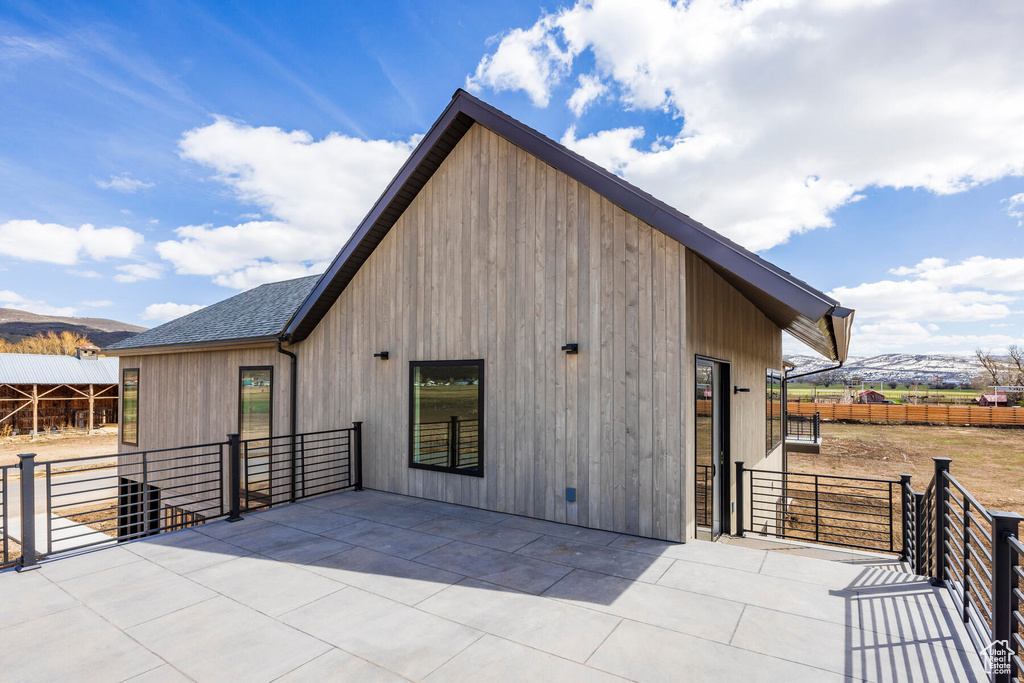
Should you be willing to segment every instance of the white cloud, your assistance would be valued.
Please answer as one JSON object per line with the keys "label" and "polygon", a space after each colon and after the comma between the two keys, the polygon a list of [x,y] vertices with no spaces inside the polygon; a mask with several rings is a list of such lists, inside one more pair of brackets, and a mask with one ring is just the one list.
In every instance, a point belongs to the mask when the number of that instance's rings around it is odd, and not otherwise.
{"label": "white cloud", "polygon": [[180,143],[181,157],[213,168],[216,180],[225,184],[240,200],[259,206],[264,220],[253,220],[235,225],[188,225],[175,229],[176,239],[158,243],[157,250],[162,258],[172,263],[177,273],[212,276],[219,285],[244,288],[276,273],[304,274],[335,255],[419,141],[418,135],[406,141],[363,140],[333,133],[316,142],[307,131],[287,132],[275,127],[252,127],[219,117],[213,124],[186,132]]}
{"label": "white cloud", "polygon": [[89,300],[85,301],[81,301],[81,305],[87,307],[108,307],[113,305],[113,302],[109,300]]}
{"label": "white cloud", "polygon": [[77,313],[75,307],[59,307],[50,305],[42,301],[28,299],[10,290],[0,290],[0,308],[12,308],[27,311],[41,315],[64,316],[73,316]]}
{"label": "white cloud", "polygon": [[1008,303],[1015,301],[1014,296],[977,290],[959,291],[948,291],[927,280],[908,280],[900,281],[885,280],[852,287],[839,287],[828,293],[844,305],[856,309],[856,320],[881,320],[958,322],[989,320],[1003,318],[1011,313]]}
{"label": "white cloud", "polygon": [[119,176],[112,175],[109,180],[95,180],[97,186],[103,189],[108,189],[124,193],[134,193],[141,189],[145,189],[154,187],[154,183],[131,178],[129,174],[123,174]]}
{"label": "white cloud", "polygon": [[67,272],[68,274],[80,277],[98,279],[103,277],[100,273],[94,270],[89,270],[69,269]]}
{"label": "white cloud", "polygon": [[913,267],[902,267],[890,270],[893,274],[903,276],[912,275],[944,288],[973,287],[994,291],[1015,292],[1024,291],[1024,258],[996,258],[976,256],[951,265],[945,259],[937,258],[924,259]]}
{"label": "white cloud", "polygon": [[543,107],[549,103],[551,90],[567,73],[576,54],[557,38],[557,16],[544,14],[531,29],[514,29],[501,36],[491,39],[499,42],[493,54],[484,55],[474,75],[467,77],[466,88],[477,93],[485,86],[495,91],[508,90],[522,90],[528,94],[535,105]]}
{"label": "white cloud", "polygon": [[[680,121],[676,137],[645,145],[643,129],[635,127],[566,138],[568,145],[750,248],[763,250],[786,240],[791,234],[832,225],[831,212],[858,198],[867,187],[921,188],[936,193],[957,192],[1004,176],[1024,174],[1024,70],[1019,69],[1019,28],[1024,22],[1024,4],[910,0],[836,3],[824,0],[698,0],[671,3],[666,0],[583,0],[553,15],[544,14],[532,27],[508,32],[482,60],[467,84],[474,88],[521,89],[543,107],[571,75],[577,56],[617,96],[616,108],[662,111]],[[586,98],[578,89],[572,95],[579,106]]]}
{"label": "white cloud", "polygon": [[250,289],[262,284],[292,279],[319,274],[327,269],[329,262],[325,261],[306,266],[298,263],[286,263],[262,262],[231,273],[219,275],[213,280],[215,284],[241,290]]}
{"label": "white cloud", "polygon": [[204,308],[204,305],[194,305],[167,302],[163,303],[156,303],[148,305],[143,312],[140,317],[146,320],[152,320],[162,322],[166,322],[173,319],[178,318]]}
{"label": "white cloud", "polygon": [[1018,226],[1024,226],[1024,193],[1018,193],[1002,201],[1008,204],[1007,209],[1008,216],[1018,219]]}
{"label": "white cloud", "polygon": [[140,264],[129,264],[118,266],[119,273],[114,276],[114,280],[121,283],[131,283],[148,279],[160,279],[163,275],[163,266],[153,263],[142,263]]}
{"label": "white cloud", "polygon": [[128,257],[145,241],[142,235],[125,227],[97,228],[89,224],[74,228],[52,223],[41,223],[35,220],[12,220],[0,225],[0,254],[25,260],[75,266],[84,255],[96,260]]}
{"label": "white cloud", "polygon": [[599,76],[582,74],[578,80],[579,85],[568,100],[568,105],[577,117],[580,117],[591,104],[608,92],[608,86],[601,81]]}

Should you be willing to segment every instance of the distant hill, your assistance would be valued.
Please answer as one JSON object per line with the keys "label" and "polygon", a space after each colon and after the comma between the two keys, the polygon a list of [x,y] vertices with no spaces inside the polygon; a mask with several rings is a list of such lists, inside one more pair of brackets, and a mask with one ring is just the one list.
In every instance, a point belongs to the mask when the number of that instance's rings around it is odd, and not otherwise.
{"label": "distant hill", "polygon": [[[961,384],[969,382],[982,372],[982,367],[974,356],[947,354],[884,354],[870,357],[850,357],[840,371],[849,376],[858,376],[869,382],[890,381],[902,383],[912,382],[929,383],[937,381]],[[798,367],[791,374],[806,372],[831,366],[835,364],[820,357],[802,355],[794,355],[784,358]]]}
{"label": "distant hill", "polygon": [[57,333],[67,331],[87,336],[93,344],[102,348],[143,331],[147,328],[103,318],[46,316],[9,308],[0,308],[0,337],[13,343],[21,339],[50,331]]}

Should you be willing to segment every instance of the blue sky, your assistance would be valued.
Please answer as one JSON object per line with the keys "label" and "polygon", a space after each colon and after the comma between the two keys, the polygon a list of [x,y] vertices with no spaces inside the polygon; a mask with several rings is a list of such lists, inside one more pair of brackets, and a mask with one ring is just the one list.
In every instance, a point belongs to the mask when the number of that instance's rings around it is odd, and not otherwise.
{"label": "blue sky", "polygon": [[854,352],[963,352],[1024,342],[1024,226],[1024,60],[1017,45],[1024,14],[1021,3],[882,0],[863,2],[694,0],[685,6],[650,0],[598,0],[581,4],[399,2],[359,3],[4,3],[0,14],[0,306],[75,315],[110,317],[148,326],[262,282],[320,272],[458,87],[466,87],[513,116],[572,147],[858,310]]}

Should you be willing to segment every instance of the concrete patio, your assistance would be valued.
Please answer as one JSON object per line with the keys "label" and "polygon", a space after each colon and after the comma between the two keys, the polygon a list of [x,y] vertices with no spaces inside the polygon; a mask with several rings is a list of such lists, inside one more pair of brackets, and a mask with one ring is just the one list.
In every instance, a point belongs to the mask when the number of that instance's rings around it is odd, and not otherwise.
{"label": "concrete patio", "polygon": [[985,680],[979,660],[946,596],[921,578],[856,563],[844,563],[749,547],[696,541],[679,545],[371,491],[338,494],[248,515],[239,523],[216,522],[78,556],[49,560],[38,572],[0,572],[0,678],[7,680],[145,681],[448,680],[838,681]]}

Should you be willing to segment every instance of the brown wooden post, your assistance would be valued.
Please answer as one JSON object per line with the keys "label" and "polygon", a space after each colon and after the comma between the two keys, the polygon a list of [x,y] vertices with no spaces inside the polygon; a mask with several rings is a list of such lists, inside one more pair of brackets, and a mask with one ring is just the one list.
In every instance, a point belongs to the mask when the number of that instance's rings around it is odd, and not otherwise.
{"label": "brown wooden post", "polygon": [[95,397],[94,392],[94,384],[89,384],[89,409],[87,431],[88,434],[92,434],[94,427],[94,401]]}
{"label": "brown wooden post", "polygon": [[32,435],[34,436],[38,434],[38,385],[33,384],[32,398],[33,418],[33,422]]}

